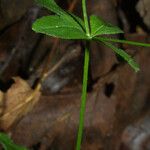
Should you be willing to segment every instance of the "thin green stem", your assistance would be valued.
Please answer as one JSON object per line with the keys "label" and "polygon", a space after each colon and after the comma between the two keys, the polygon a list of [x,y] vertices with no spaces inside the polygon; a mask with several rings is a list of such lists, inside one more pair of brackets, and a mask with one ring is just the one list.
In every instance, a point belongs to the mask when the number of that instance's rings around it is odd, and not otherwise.
{"label": "thin green stem", "polygon": [[84,20],[86,32],[87,36],[90,36],[90,31],[88,18],[87,14],[86,1],[87,0],[82,0],[82,7]]}
{"label": "thin green stem", "polygon": [[131,41],[126,40],[122,40],[111,38],[99,37],[95,37],[94,40],[102,41],[111,42],[121,43],[126,44],[137,46],[150,47],[150,44],[143,43]]}
{"label": "thin green stem", "polygon": [[83,78],[82,93],[81,104],[80,113],[79,126],[77,139],[76,150],[80,150],[81,146],[82,139],[83,135],[82,137],[83,134],[84,122],[85,115],[86,105],[87,89],[88,74],[89,62],[89,46],[87,44],[89,43],[87,43],[85,49],[84,64],[84,69]]}
{"label": "thin green stem", "polygon": [[[77,137],[76,150],[80,150],[81,148],[82,139],[83,135],[84,121],[85,115],[86,105],[87,89],[88,77],[89,61],[89,44],[86,40],[85,54],[84,59],[84,65],[83,80],[82,91],[81,104],[80,113],[79,126],[78,133]],[[82,5],[84,20],[86,32],[87,36],[90,37],[90,31],[88,17],[87,15],[86,0],[82,0]]]}

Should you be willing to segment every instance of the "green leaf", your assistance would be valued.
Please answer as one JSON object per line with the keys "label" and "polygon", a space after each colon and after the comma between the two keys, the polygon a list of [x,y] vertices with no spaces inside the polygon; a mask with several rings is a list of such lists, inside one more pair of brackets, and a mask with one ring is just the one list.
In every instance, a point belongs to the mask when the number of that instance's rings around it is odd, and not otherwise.
{"label": "green leaf", "polygon": [[80,25],[82,28],[83,30],[84,28],[84,23],[82,19],[75,15],[69,12],[65,11],[60,7],[58,6],[54,0],[36,0],[36,1],[40,6],[44,7],[53,12],[57,14],[58,15],[62,15],[64,18],[65,19],[69,21],[72,20],[72,22],[73,22]]}
{"label": "green leaf", "polygon": [[136,71],[134,72],[138,72],[140,70],[139,66],[130,55],[129,55],[123,50],[119,48],[118,48],[111,44],[107,42],[103,42],[104,44],[110,48],[116,53],[121,56],[124,60],[126,60],[131,67]]}
{"label": "green leaf", "polygon": [[117,43],[121,43],[131,45],[137,46],[150,47],[150,44],[146,43],[142,43],[133,41],[123,40],[111,38],[101,37],[95,37],[95,39],[97,39],[105,41],[113,42]]}
{"label": "green leaf", "polygon": [[38,4],[43,7],[44,7],[53,12],[57,14],[57,15],[66,14],[66,13],[63,9],[58,6],[54,0],[36,0],[37,4]]}
{"label": "green leaf", "polygon": [[107,41],[97,40],[103,43],[108,47],[112,49],[115,53],[122,57],[123,59],[127,61],[130,66],[136,71],[134,72],[138,72],[140,70],[139,65],[133,60],[135,59],[131,59],[133,58],[125,52],[125,51],[121,49],[116,47],[110,43],[106,42]]}
{"label": "green leaf", "polygon": [[119,28],[116,26],[110,25],[112,24],[107,23],[102,19],[101,18],[94,15],[93,15],[91,16],[90,17],[90,22],[91,32],[91,36],[94,37],[99,35],[108,34],[114,34],[123,33],[123,31]]}
{"label": "green leaf", "polygon": [[27,150],[27,149],[21,146],[19,146],[14,143],[13,142],[6,134],[2,133],[0,133],[0,142],[2,145],[4,149],[5,150]]}
{"label": "green leaf", "polygon": [[80,25],[76,22],[72,21],[72,19],[68,20],[65,19],[66,16],[63,15],[59,16],[53,15],[55,16],[46,16],[36,20],[33,25],[32,28],[35,32],[42,33],[51,36],[64,39],[86,39],[88,38],[83,30]]}

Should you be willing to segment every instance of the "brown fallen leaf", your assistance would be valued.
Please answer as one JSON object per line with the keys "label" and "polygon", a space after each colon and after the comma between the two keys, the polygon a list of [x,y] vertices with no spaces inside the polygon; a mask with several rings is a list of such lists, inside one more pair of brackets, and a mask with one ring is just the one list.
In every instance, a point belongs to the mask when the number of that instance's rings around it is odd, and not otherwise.
{"label": "brown fallen leaf", "polygon": [[[82,146],[82,150],[124,150],[120,148],[122,140],[121,138],[125,128],[135,121],[137,119],[147,110],[149,110],[149,88],[150,82],[149,78],[150,74],[150,70],[147,69],[148,64],[150,64],[150,58],[149,60],[150,53],[149,49],[143,48],[139,48],[136,53],[135,58],[141,66],[141,71],[137,75],[126,63],[122,63],[114,69],[104,76],[101,77],[94,85],[92,91],[89,92],[87,98],[86,112],[84,126],[84,133]],[[14,141],[19,144],[34,149],[35,147],[39,150],[47,150],[51,149],[64,150],[72,150],[75,148],[79,119],[79,111],[80,105],[81,89],[75,83],[74,90],[65,88],[60,92],[56,94],[49,94],[41,96],[41,99],[34,109],[19,122],[15,128],[11,130],[11,134]],[[135,49],[129,49],[130,53]]]}
{"label": "brown fallen leaf", "polygon": [[3,105],[3,103],[4,93],[0,91],[0,114],[1,114],[3,110],[1,109]]}
{"label": "brown fallen leaf", "polygon": [[31,88],[26,81],[18,77],[15,77],[14,79],[15,83],[8,89],[7,93],[4,93],[0,92],[2,96],[0,96],[0,101],[2,109],[2,114],[0,118],[0,128],[4,130],[6,130],[10,128],[15,122],[22,118],[25,114],[31,110],[32,110],[33,106],[38,102],[40,96],[40,92],[39,92],[38,88],[34,90],[32,89]]}

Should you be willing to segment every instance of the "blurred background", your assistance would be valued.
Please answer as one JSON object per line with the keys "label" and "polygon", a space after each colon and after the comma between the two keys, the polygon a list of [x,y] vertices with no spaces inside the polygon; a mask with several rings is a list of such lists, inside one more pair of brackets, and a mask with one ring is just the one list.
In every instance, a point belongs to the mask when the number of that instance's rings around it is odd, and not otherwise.
{"label": "blurred background", "polygon": [[[52,13],[40,7],[32,0],[0,0],[0,130],[9,134],[16,143],[23,145],[32,150],[73,150],[75,146],[78,126],[80,102],[82,83],[82,78],[84,47],[82,41],[62,40],[35,33],[32,30],[32,23],[38,18]],[[136,74],[129,65],[118,56],[115,55],[112,50],[92,41],[91,46],[90,57],[90,66],[88,86],[88,94],[84,134],[82,148],[84,150],[150,150],[150,55],[150,48],[131,46],[119,44],[117,46],[124,49],[128,53],[140,64],[140,71]],[[150,0],[87,0],[88,14],[94,14],[115,25],[119,26],[126,33],[121,35],[115,35],[114,37],[136,41],[150,43]],[[63,8],[73,12],[82,18],[81,0],[57,0],[57,3]]]}

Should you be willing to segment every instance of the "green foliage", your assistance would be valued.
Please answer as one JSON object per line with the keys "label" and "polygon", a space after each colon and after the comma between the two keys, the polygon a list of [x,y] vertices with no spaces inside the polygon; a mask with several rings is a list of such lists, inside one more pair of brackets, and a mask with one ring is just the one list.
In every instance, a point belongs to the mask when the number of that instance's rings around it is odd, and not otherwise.
{"label": "green foliage", "polygon": [[123,60],[126,60],[131,67],[137,72],[139,71],[139,65],[133,60],[135,59],[132,59],[130,55],[129,55],[124,51],[121,49],[116,47],[110,43],[103,41],[103,42],[106,46],[110,48],[116,53],[123,58],[125,59]]}
{"label": "green foliage", "polygon": [[64,19],[67,17],[63,15],[58,16],[56,15],[52,15],[50,16],[46,16],[39,19],[34,23],[32,29],[37,32],[42,33],[43,33],[50,36],[57,37],[64,39],[86,39],[88,38],[83,30],[79,24],[75,21],[70,20],[68,17],[68,19]]}
{"label": "green foliage", "polygon": [[[62,18],[64,19],[62,20],[67,20],[76,26],[78,25],[79,26],[83,29],[84,29],[84,21],[83,23],[82,19],[75,15],[66,11],[65,11],[58,6],[55,2],[54,0],[36,0],[37,3],[41,6],[47,8],[47,9],[52,11],[54,13]],[[38,28],[37,26],[36,28],[36,22],[34,23],[35,29],[35,31],[37,27]],[[58,23],[59,25],[59,22]]]}
{"label": "green foliage", "polygon": [[102,42],[109,47],[113,49],[116,53],[125,59],[128,63],[135,71],[139,70],[138,66],[134,60],[131,61],[131,56],[130,56],[124,51],[120,49],[116,51],[117,50],[114,50],[114,46],[112,47],[109,42],[116,42],[130,44],[140,46],[145,46],[150,47],[150,44],[141,43],[123,40],[105,38],[101,36],[103,35],[112,34],[124,33],[121,29],[106,22],[102,19],[101,18],[94,15],[90,15],[90,26],[91,32],[89,36],[87,36],[83,20],[77,16],[73,14],[69,13],[58,6],[54,0],[36,0],[37,3],[43,7],[44,7],[56,14],[57,15],[46,16],[36,20],[33,25],[32,28],[35,32],[42,33],[51,36],[63,39],[73,39],[92,40],[100,41]]}
{"label": "green foliage", "polygon": [[91,17],[90,15],[90,20],[91,32],[91,36],[93,37],[106,34],[114,34],[123,33],[123,31],[119,28],[110,24],[106,22],[102,19],[101,18],[94,15],[92,15]]}
{"label": "green foliage", "polygon": [[4,149],[5,150],[27,150],[27,149],[21,146],[16,145],[8,136],[9,135],[3,134],[5,133],[0,133],[0,142],[2,145]]}

